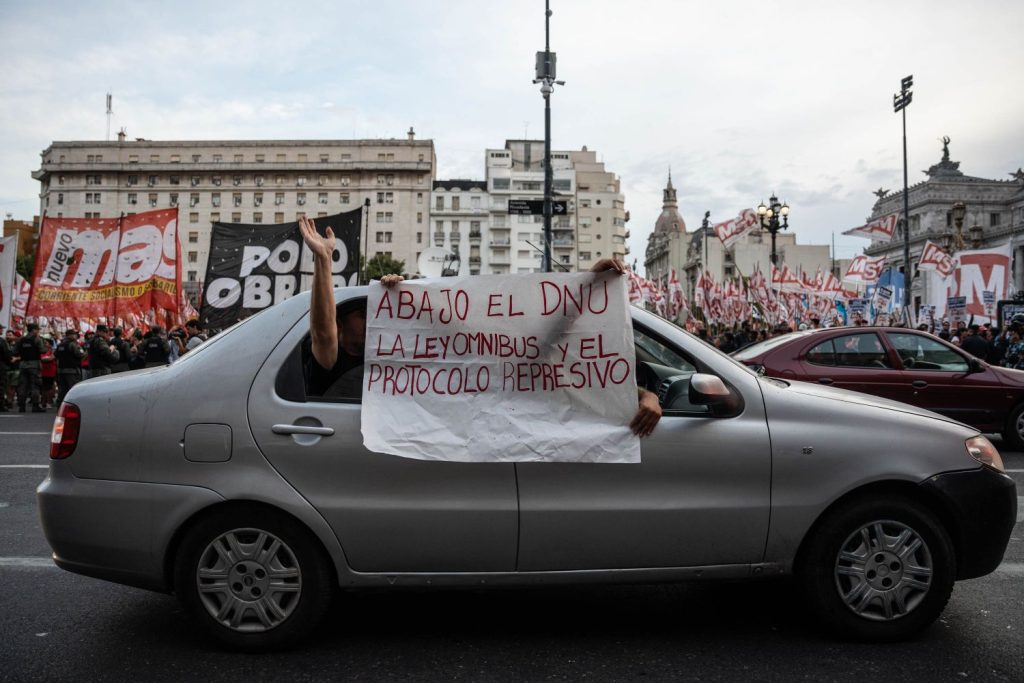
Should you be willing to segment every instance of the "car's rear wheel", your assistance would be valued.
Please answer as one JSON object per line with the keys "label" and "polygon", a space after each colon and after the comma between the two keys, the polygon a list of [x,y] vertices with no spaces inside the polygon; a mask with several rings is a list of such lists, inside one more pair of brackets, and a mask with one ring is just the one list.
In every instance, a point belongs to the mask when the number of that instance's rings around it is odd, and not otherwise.
{"label": "car's rear wheel", "polygon": [[1020,450],[1024,449],[1024,403],[1016,407],[1011,412],[1007,420],[1006,426],[1002,435],[1011,450]]}
{"label": "car's rear wheel", "polygon": [[933,622],[943,610],[950,596],[956,573],[954,551],[948,535],[933,514],[923,506],[910,500],[876,501],[864,498],[830,513],[819,525],[801,555],[797,570],[808,606],[822,621],[842,635],[871,640],[900,640],[914,636]]}
{"label": "car's rear wheel", "polygon": [[291,644],[310,632],[320,621],[329,604],[333,586],[327,562],[317,541],[309,531],[290,519],[255,505],[220,512],[202,521],[187,533],[180,546],[175,568],[175,588],[185,607],[210,635],[230,647],[247,650],[271,649]]}

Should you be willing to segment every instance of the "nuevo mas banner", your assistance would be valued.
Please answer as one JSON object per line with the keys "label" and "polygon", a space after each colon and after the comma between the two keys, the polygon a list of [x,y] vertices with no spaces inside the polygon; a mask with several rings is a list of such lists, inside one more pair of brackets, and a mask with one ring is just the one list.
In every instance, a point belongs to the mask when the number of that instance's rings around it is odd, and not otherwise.
{"label": "nuevo mas banner", "polygon": [[623,463],[640,461],[639,439],[628,428],[637,408],[634,349],[625,278],[613,273],[541,274],[482,276],[404,281],[390,290],[375,282],[370,286],[367,310],[366,359],[363,380],[362,434],[369,450],[419,459],[467,462],[522,462],[537,461]]}

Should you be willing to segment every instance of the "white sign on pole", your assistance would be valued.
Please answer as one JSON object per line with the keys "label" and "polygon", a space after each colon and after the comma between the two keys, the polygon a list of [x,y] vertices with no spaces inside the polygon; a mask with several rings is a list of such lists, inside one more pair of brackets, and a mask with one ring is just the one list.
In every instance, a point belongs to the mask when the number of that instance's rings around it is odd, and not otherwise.
{"label": "white sign on pole", "polygon": [[10,327],[10,322],[14,301],[16,295],[15,286],[17,246],[17,234],[6,237],[0,237],[0,324],[5,328]]}
{"label": "white sign on pole", "polygon": [[565,462],[640,463],[639,440],[628,427],[638,408],[633,338],[625,277],[607,272],[506,275],[410,280],[388,289],[375,282],[369,287],[362,409],[362,433],[367,450],[419,459],[467,462]]}

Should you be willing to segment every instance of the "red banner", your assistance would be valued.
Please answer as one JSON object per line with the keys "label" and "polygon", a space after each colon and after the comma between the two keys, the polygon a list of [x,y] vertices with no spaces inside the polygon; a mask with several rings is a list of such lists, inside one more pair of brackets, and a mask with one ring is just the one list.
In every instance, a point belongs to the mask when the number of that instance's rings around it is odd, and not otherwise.
{"label": "red banner", "polygon": [[145,313],[157,309],[178,313],[181,288],[180,247],[177,237],[177,208],[147,212],[119,219],[45,218],[41,227],[31,295],[27,316],[107,318]]}

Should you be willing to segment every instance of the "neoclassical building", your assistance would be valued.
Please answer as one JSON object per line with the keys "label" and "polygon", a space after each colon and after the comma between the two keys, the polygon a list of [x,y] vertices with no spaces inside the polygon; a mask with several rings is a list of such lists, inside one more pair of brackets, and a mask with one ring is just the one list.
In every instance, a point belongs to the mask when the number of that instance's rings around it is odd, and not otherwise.
{"label": "neoclassical building", "polygon": [[663,192],[663,205],[661,213],[656,221],[653,232],[649,236],[645,256],[645,278],[654,281],[667,282],[671,269],[676,268],[678,277],[682,278],[682,268],[689,241],[685,223],[678,210],[677,195],[669,172],[667,184]]}
{"label": "neoclassical building", "polygon": [[[959,168],[960,162],[950,160],[949,137],[945,137],[942,159],[924,172],[928,179],[909,187],[910,260],[915,267],[910,297],[915,310],[930,299],[929,278],[919,277],[916,266],[925,242],[930,240],[951,251],[961,239],[965,249],[997,247],[1011,241],[1013,256],[1013,284],[1017,290],[1024,288],[1024,169],[1009,173],[1010,180],[987,179],[964,174]],[[904,272],[904,239],[902,223],[891,242],[872,241],[864,252],[873,257],[885,255],[889,265]],[[877,199],[867,220],[903,211],[903,191],[891,192],[881,188],[876,193]],[[965,205],[965,213],[958,233],[953,208],[959,201]]]}

